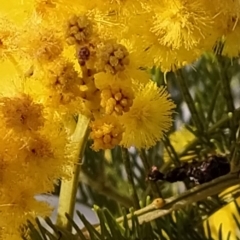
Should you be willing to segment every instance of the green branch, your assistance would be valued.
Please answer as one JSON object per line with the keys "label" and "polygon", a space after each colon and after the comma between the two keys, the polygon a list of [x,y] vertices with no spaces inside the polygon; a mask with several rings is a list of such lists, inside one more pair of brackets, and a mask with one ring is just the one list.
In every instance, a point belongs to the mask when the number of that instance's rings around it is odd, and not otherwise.
{"label": "green branch", "polygon": [[[203,184],[195,187],[177,196],[171,197],[163,200],[165,202],[162,206],[159,202],[161,203],[161,199],[156,199],[149,205],[141,209],[135,211],[128,214],[124,217],[117,218],[115,221],[122,225],[127,217],[129,227],[133,226],[132,225],[132,215],[135,215],[138,219],[139,224],[143,224],[145,222],[150,222],[158,218],[162,217],[171,213],[176,210],[181,209],[195,202],[203,200],[210,196],[218,194],[228,188],[239,184],[239,177],[237,173],[233,174],[229,174],[218,178],[208,183]],[[95,225],[95,229],[98,231],[102,231],[100,225]],[[87,229],[82,229],[83,234],[87,234]],[[232,200],[233,198],[229,199]]]}
{"label": "green branch", "polygon": [[[157,209],[158,207],[154,200],[153,203],[146,207],[134,212],[134,213],[138,218],[140,225],[144,222],[149,222],[153,220],[171,213],[171,212],[176,210],[181,209],[195,202],[206,199],[207,197],[218,194],[227,188],[235,185],[239,184],[239,179],[238,174],[229,174],[222,177],[216,179],[208,183],[203,184],[195,187],[177,196],[172,197],[165,200],[165,205],[161,209]],[[121,223],[123,221],[123,217],[117,219],[117,221]],[[127,218],[131,219],[132,214],[127,214]],[[128,222],[131,224],[131,221]]]}
{"label": "green branch", "polygon": [[180,166],[181,164],[181,162],[178,155],[173,146],[171,143],[171,142],[168,137],[164,136],[162,140],[166,149],[167,152],[170,158],[171,159],[175,166]]}
{"label": "green branch", "polygon": [[90,119],[83,115],[79,115],[78,120],[75,131],[71,137],[71,142],[73,147],[74,157],[77,161],[72,170],[73,174],[72,179],[69,181],[63,180],[61,183],[61,187],[59,199],[59,203],[57,219],[57,225],[66,229],[71,230],[71,225],[69,221],[65,216],[65,213],[68,213],[73,218],[77,190],[80,170],[83,156],[86,144],[89,134],[89,130],[88,128]]}

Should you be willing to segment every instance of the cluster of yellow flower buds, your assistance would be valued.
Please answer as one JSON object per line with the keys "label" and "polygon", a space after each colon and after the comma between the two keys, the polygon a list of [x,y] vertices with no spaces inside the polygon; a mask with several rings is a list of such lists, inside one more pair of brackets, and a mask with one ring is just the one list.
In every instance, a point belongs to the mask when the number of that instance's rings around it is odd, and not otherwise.
{"label": "cluster of yellow flower buds", "polygon": [[105,31],[101,32],[103,25],[95,18],[99,13],[91,13],[89,6],[82,8],[76,3],[78,14],[74,8],[64,5],[64,1],[52,0],[43,1],[37,0],[29,0],[21,6],[23,13],[9,19],[0,15],[0,25],[3,26],[7,23],[9,27],[0,29],[0,54],[2,62],[0,68],[2,73],[0,104],[1,127],[0,168],[1,191],[0,198],[0,207],[4,206],[0,223],[3,239],[11,239],[25,233],[19,231],[19,227],[29,219],[49,214],[49,207],[44,203],[40,203],[35,200],[36,194],[47,193],[53,191],[53,183],[60,178],[69,179],[72,175],[71,170],[77,160],[73,153],[77,144],[72,141],[73,131],[76,124],[75,115],[84,115],[91,120],[90,126],[90,138],[93,142],[92,148],[97,151],[104,149],[112,149],[118,145],[126,147],[148,148],[154,145],[170,127],[172,122],[171,116],[174,105],[164,87],[159,87],[150,80],[150,75],[142,69],[138,57],[138,50],[132,42],[121,41],[110,34],[106,38]]}

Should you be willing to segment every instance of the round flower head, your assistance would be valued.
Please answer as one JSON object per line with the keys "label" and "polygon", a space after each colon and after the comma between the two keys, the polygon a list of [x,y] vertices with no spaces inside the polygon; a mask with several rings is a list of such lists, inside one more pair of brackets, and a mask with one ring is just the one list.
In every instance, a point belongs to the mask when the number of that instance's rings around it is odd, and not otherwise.
{"label": "round flower head", "polygon": [[155,13],[153,17],[154,21],[150,31],[155,34],[158,40],[159,44],[164,46],[171,47],[173,50],[178,49],[183,46],[186,50],[192,49],[198,45],[200,41],[204,39],[208,32],[208,27],[213,21],[211,16],[207,12],[207,6],[204,6],[201,1],[193,0],[175,0],[170,2],[166,0],[162,0],[160,5],[160,1],[156,1],[156,8],[153,9]]}
{"label": "round flower head", "polygon": [[90,138],[93,139],[93,143],[92,147],[95,151],[99,151],[101,149],[111,149],[118,145],[120,142],[122,138],[122,134],[123,130],[121,125],[118,120],[118,119],[113,116],[105,116],[105,117],[97,119],[91,123],[91,129]]}
{"label": "round flower head", "polygon": [[57,61],[52,64],[46,69],[47,75],[45,82],[46,87],[50,89],[54,90],[59,93],[68,93],[73,95],[76,97],[80,95],[80,91],[79,87],[82,83],[83,85],[83,80],[80,78],[79,73],[75,70],[74,65],[72,62],[64,61]]}
{"label": "round flower head", "polygon": [[99,49],[98,54],[97,70],[100,72],[105,72],[114,75],[118,73],[119,72],[124,71],[129,64],[129,53],[125,46],[121,44],[116,43],[112,42],[106,42],[103,46],[103,47]]}
{"label": "round flower head", "polygon": [[[53,61],[58,58],[61,54],[63,50],[63,37],[61,33],[56,30],[56,26],[52,25],[48,26],[33,21],[24,26],[21,36],[19,44],[21,49],[23,50],[26,55],[32,59],[36,60],[36,63],[41,64],[49,63]],[[38,29],[38,31],[35,30]]]}
{"label": "round flower head", "polygon": [[[165,0],[162,1],[158,0],[152,0],[150,3],[150,8],[144,13],[131,19],[129,24],[132,33],[136,34],[136,39],[139,43],[141,51],[146,54],[146,62],[148,62],[148,66],[155,65],[161,67],[162,71],[170,71],[174,65],[179,68],[197,59],[206,50],[204,43],[207,41],[207,48],[210,44],[207,38],[212,30],[213,32],[213,16],[207,10],[207,6],[202,1],[192,0],[194,1],[186,0],[175,0],[170,2]],[[213,46],[215,39],[211,45]],[[144,23],[140,24],[139,23],[144,21]]]}
{"label": "round flower head", "polygon": [[35,181],[36,189],[40,189],[40,191],[45,192],[52,191],[53,186],[53,182],[60,178],[70,179],[71,175],[70,167],[75,163],[71,156],[71,152],[69,152],[69,145],[70,141],[68,135],[63,126],[59,123],[57,119],[53,118],[51,123],[46,123],[45,127],[40,131],[36,133],[32,134],[28,137],[24,137],[19,141],[21,145],[17,154],[18,163],[20,161],[23,167],[22,172],[25,173],[25,176],[30,178]]}
{"label": "round flower head", "polygon": [[80,16],[74,15],[68,20],[67,24],[66,33],[66,40],[69,45],[81,45],[89,41],[93,34],[93,23],[84,15]]}
{"label": "round flower head", "polygon": [[172,112],[175,106],[173,102],[169,99],[169,95],[166,91],[164,87],[158,88],[156,84],[152,82],[150,82],[144,86],[141,86],[139,91],[133,100],[133,104],[128,112],[127,112],[121,117],[121,121],[124,127],[124,131],[122,140],[121,145],[128,148],[129,147],[134,146],[138,148],[149,148],[155,145],[163,136],[164,132],[168,131],[172,124],[172,117],[171,119]]}
{"label": "round flower head", "polygon": [[126,42],[123,44],[118,43],[114,40],[110,40],[102,43],[102,45],[97,50],[97,58],[98,60],[96,64],[97,74],[94,75],[96,85],[98,88],[102,88],[107,84],[111,84],[112,81],[124,81],[130,85],[131,85],[132,80],[136,79],[140,82],[146,82],[149,76],[146,72],[140,69],[141,66],[139,62],[139,55],[134,51],[132,46]]}
{"label": "round flower head", "polygon": [[83,80],[80,76],[79,72],[75,71],[74,64],[68,61],[63,59],[50,63],[44,72],[46,74],[37,79],[43,86],[43,93],[47,106],[63,113],[64,112],[73,113],[80,112],[83,106],[83,100],[80,98],[85,96],[84,92],[79,88],[84,84]]}
{"label": "round flower head", "polygon": [[28,140],[27,138],[27,143],[25,143],[25,146],[27,153],[25,161],[28,162],[35,162],[40,165],[41,165],[41,161],[42,163],[46,163],[48,159],[53,158],[55,157],[52,149],[51,144],[45,137],[37,134],[38,135],[32,135]]}
{"label": "round flower head", "polygon": [[30,96],[26,94],[21,94],[21,95],[14,97],[4,97],[0,98],[0,113],[5,121],[6,127],[12,129],[17,132],[30,131],[30,132],[39,130],[44,124],[44,116],[43,112],[44,108],[42,104],[34,102],[34,101],[31,96]]}
{"label": "round flower head", "polygon": [[134,96],[132,88],[126,85],[121,82],[113,82],[113,83],[107,86],[101,90],[101,107],[105,108],[105,112],[108,116],[114,113],[118,115],[122,115],[125,111],[126,113],[132,105]]}

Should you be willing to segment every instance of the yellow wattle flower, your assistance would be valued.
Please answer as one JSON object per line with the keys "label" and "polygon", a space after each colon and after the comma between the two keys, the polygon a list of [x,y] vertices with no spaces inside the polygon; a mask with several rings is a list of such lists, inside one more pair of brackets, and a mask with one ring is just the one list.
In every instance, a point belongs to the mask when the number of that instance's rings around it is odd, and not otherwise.
{"label": "yellow wattle flower", "polygon": [[129,53],[125,46],[121,44],[115,43],[114,41],[111,41],[104,43],[103,47],[98,50],[97,55],[98,62],[96,67],[98,72],[105,72],[114,75],[122,71],[124,71],[129,64]]}
{"label": "yellow wattle flower", "polygon": [[83,80],[80,73],[76,70],[73,63],[65,59],[60,58],[60,59],[48,64],[41,73],[33,77],[26,80],[25,83],[26,86],[33,95],[40,99],[44,103],[46,107],[53,109],[62,113],[73,113],[80,112],[84,109],[84,105],[82,97],[86,96],[80,89],[81,84],[84,84]]}
{"label": "yellow wattle flower", "polygon": [[165,88],[163,87],[158,88],[156,84],[151,81],[147,84],[139,87],[139,91],[136,95],[132,105],[129,111],[124,114],[121,118],[121,122],[124,127],[123,139],[122,137],[121,145],[127,148],[133,146],[139,148],[145,148],[147,149],[155,145],[157,141],[161,140],[165,132],[169,130],[172,124],[172,115],[175,104],[169,99],[169,95]]}
{"label": "yellow wattle flower", "polygon": [[93,145],[92,146],[93,150],[98,151],[101,149],[111,149],[118,145],[119,145],[120,142],[122,138],[122,133],[123,131],[122,126],[117,118],[113,116],[106,116],[102,118],[99,118],[91,123],[91,130],[90,137],[93,141]]}
{"label": "yellow wattle flower", "polygon": [[62,131],[58,131],[51,127],[51,133],[47,132],[47,133],[42,132],[34,134],[27,138],[26,137],[19,140],[21,145],[17,155],[18,160],[20,167],[22,164],[22,171],[26,179],[32,179],[31,181],[35,183],[35,187],[36,191],[45,192],[49,192],[53,190],[53,182],[57,180],[60,177],[68,180],[71,176],[70,168],[74,163],[71,158],[71,154],[68,150],[69,146],[69,140],[66,134]]}
{"label": "yellow wattle flower", "polygon": [[217,39],[217,37],[212,37],[215,30],[214,20],[215,14],[209,10],[207,3],[209,1],[187,0],[175,0],[170,2],[166,0],[150,0],[147,5],[146,11],[141,14],[133,16],[129,21],[129,30],[126,35],[128,36],[133,35],[136,40],[139,50],[143,52],[144,62],[149,66],[156,65],[160,67],[163,72],[171,71],[191,63],[198,59],[204,51],[211,50]]}
{"label": "yellow wattle flower", "polygon": [[194,49],[199,43],[199,42],[204,40],[209,32],[209,28],[213,21],[212,17],[210,15],[207,11],[207,7],[204,3],[204,1],[194,0],[178,0],[170,1],[164,0],[160,0],[153,4],[154,8],[155,15],[153,17],[154,21],[153,22],[152,28],[150,28],[150,32],[154,33],[160,45],[166,46],[174,50],[184,47],[187,50]]}
{"label": "yellow wattle flower", "polygon": [[[51,210],[47,204],[42,202],[37,201],[34,197],[36,193],[35,187],[33,183],[29,180],[28,181],[20,181],[10,188],[7,189],[3,187],[1,190],[1,196],[0,200],[1,212],[0,226],[4,229],[4,234],[16,234],[20,232],[19,226],[20,226],[28,220],[33,220],[38,216],[44,216],[49,214]],[[19,238],[20,240],[20,235]]]}
{"label": "yellow wattle flower", "polygon": [[73,14],[67,22],[66,33],[66,42],[70,45],[81,45],[89,41],[91,38],[93,34],[93,25],[92,21],[88,19],[86,15],[82,15],[78,16]]}
{"label": "yellow wattle flower", "polygon": [[[58,30],[56,23],[47,25],[40,20],[36,19],[32,19],[31,21],[24,25],[20,34],[21,36],[18,43],[19,47],[24,53],[26,58],[30,58],[32,60],[37,64],[41,66],[44,64],[50,63],[60,57],[63,51],[64,47],[64,36],[62,32]],[[38,29],[38,31],[35,30]]]}
{"label": "yellow wattle flower", "polygon": [[[28,63],[33,61],[24,71],[34,66],[34,74],[40,72],[48,67],[48,74],[34,78],[31,73],[27,74],[28,84],[34,88],[34,97],[41,100],[41,104],[36,101],[24,101],[20,98],[3,97],[2,108],[3,119],[6,126],[22,134],[21,130],[31,130],[29,136],[13,135],[5,129],[4,138],[0,140],[0,156],[3,160],[0,165],[3,172],[0,178],[5,185],[0,195],[0,204],[8,203],[14,207],[11,213],[7,207],[3,214],[0,226],[6,229],[5,233],[15,236],[15,231],[11,232],[12,220],[16,229],[28,219],[48,212],[32,199],[36,193],[52,191],[52,182],[60,177],[67,178],[71,176],[71,167],[75,162],[71,160],[71,154],[68,150],[68,138],[63,126],[50,126],[45,124],[45,116],[43,117],[42,103],[48,106],[54,116],[52,120],[48,115],[47,121],[55,124],[56,116],[68,115],[76,113],[93,114],[95,118],[91,125],[92,148],[97,151],[101,149],[110,149],[120,144],[126,147],[148,148],[153,146],[171,126],[172,122],[171,117],[174,105],[164,87],[159,88],[152,82],[146,83],[147,75],[144,71],[140,70],[142,60],[143,67],[154,64],[161,65],[162,70],[167,71],[194,61],[213,42],[208,39],[213,15],[209,14],[205,0],[174,0],[170,2],[166,0],[143,0],[139,1],[127,0],[95,0],[89,1],[73,0],[70,5],[68,0],[22,0],[24,6],[20,9],[27,9],[31,24],[25,24],[19,41],[17,41],[19,51],[25,53],[24,57],[28,57]],[[13,32],[11,28],[9,34],[5,29],[0,30],[0,56],[8,57],[16,49]],[[77,59],[81,67],[85,67],[85,72],[78,73],[71,62],[58,60],[64,53],[65,42],[76,47]],[[86,17],[80,17],[76,15],[68,21],[64,18],[77,5],[80,15],[83,8],[88,9]],[[127,45],[125,39],[121,39],[124,34],[132,35],[129,25],[128,19],[135,21],[136,34],[128,39],[132,44]],[[94,32],[90,19],[96,21],[96,31],[104,41],[93,43],[92,39]],[[95,48],[102,44],[102,48],[96,50],[99,61],[96,65],[95,58],[90,63],[88,58],[95,54]],[[58,22],[67,22],[66,34],[59,30]],[[12,184],[11,195],[7,191],[11,183],[19,180],[19,184]],[[122,117],[102,116],[103,112],[107,114],[118,114]],[[119,42],[107,41],[114,36]],[[6,151],[18,154],[6,156]],[[98,67],[96,75],[93,66]],[[93,69],[91,76],[83,76],[89,74]],[[136,90],[136,97],[132,94]],[[4,222],[5,217],[10,220]],[[14,4],[10,0],[9,5]],[[138,16],[134,17],[137,12]]]}
{"label": "yellow wattle flower", "polygon": [[20,134],[23,132],[32,131],[36,131],[43,127],[45,119],[44,118],[44,108],[42,104],[35,102],[31,96],[26,94],[20,94],[19,96],[11,97],[4,97],[0,98],[0,114],[4,120],[7,128],[12,129],[17,133]]}
{"label": "yellow wattle flower", "polygon": [[83,81],[81,77],[80,78],[80,73],[76,70],[73,63],[64,59],[58,59],[58,60],[54,62],[45,69],[46,74],[46,78],[43,79],[43,83],[47,88],[52,90],[52,91],[56,90],[56,93],[68,94],[68,93],[72,95],[74,97],[81,96],[80,90],[79,86],[83,84]]}
{"label": "yellow wattle flower", "polygon": [[129,44],[125,41],[122,41],[122,43],[117,43],[114,39],[106,41],[103,41],[102,45],[97,52],[97,60],[96,65],[97,73],[94,75],[96,86],[100,89],[104,88],[106,85],[110,84],[115,81],[124,81],[130,85],[133,80],[135,80],[141,83],[146,83],[146,79],[149,79],[149,74],[145,71],[139,68],[141,67],[140,63],[139,54],[133,50],[134,46]]}
{"label": "yellow wattle flower", "polygon": [[110,115],[112,114],[121,115],[125,112],[129,111],[129,110],[132,105],[134,96],[132,88],[124,83],[119,81],[120,82],[113,82],[105,88],[101,89],[101,107],[105,109],[105,114]]}

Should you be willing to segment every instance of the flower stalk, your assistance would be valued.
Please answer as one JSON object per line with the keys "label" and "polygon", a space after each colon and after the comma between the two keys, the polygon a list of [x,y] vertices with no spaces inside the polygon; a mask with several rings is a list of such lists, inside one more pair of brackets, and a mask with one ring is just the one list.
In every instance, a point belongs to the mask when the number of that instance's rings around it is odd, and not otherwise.
{"label": "flower stalk", "polygon": [[71,142],[75,148],[76,143],[76,150],[74,152],[74,157],[77,161],[72,170],[73,174],[71,181],[64,180],[62,181],[59,199],[59,204],[57,218],[57,225],[58,225],[71,231],[71,226],[69,220],[65,217],[65,213],[68,213],[72,218],[74,214],[75,200],[76,196],[79,177],[82,161],[83,156],[86,144],[89,134],[89,128],[88,128],[90,120],[88,117],[79,114],[77,124],[74,132],[71,137]]}

